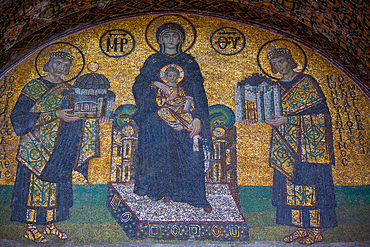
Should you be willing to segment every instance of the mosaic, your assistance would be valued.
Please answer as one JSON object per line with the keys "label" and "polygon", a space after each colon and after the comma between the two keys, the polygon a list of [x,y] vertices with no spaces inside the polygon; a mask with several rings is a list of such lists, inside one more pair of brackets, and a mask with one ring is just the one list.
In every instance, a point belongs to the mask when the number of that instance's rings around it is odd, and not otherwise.
{"label": "mosaic", "polygon": [[[209,17],[187,14],[168,14],[164,15],[148,15],[114,21],[82,30],[39,48],[2,77],[0,89],[1,101],[0,184],[12,188],[10,220],[24,224],[21,237],[36,242],[49,242],[51,234],[59,240],[73,241],[73,232],[68,226],[73,219],[76,207],[73,201],[93,201],[101,195],[105,204],[101,215],[110,219],[102,222],[120,226],[115,231],[124,233],[128,239],[197,240],[220,241],[246,241],[260,239],[254,235],[260,225],[253,225],[248,214],[253,206],[263,208],[262,201],[252,203],[260,197],[267,198],[263,191],[272,190],[268,199],[276,225],[291,227],[280,234],[279,241],[307,244],[324,241],[324,229],[336,229],[339,224],[337,206],[345,200],[335,198],[339,188],[355,187],[364,190],[369,187],[370,134],[369,99],[354,82],[327,60],[302,44],[277,34],[245,24]],[[99,188],[104,185],[104,191],[88,197],[88,191],[79,193],[77,188]],[[255,190],[254,197],[243,190]]]}
{"label": "mosaic", "polygon": [[159,11],[187,11],[201,15],[210,14],[215,16],[231,18],[235,20],[269,27],[277,31],[282,31],[299,38],[320,50],[328,54],[342,66],[350,71],[349,75],[355,75],[352,79],[362,81],[365,90],[369,91],[369,60],[369,47],[368,36],[370,25],[370,20],[368,16],[369,2],[362,0],[353,0],[339,1],[335,0],[321,1],[283,0],[251,1],[236,0],[222,1],[180,0],[109,1],[105,0],[83,1],[76,0],[59,2],[46,0],[37,2],[31,1],[12,1],[8,0],[1,3],[0,22],[0,31],[2,35],[0,41],[2,54],[0,61],[3,70],[26,55],[32,49],[36,49],[39,44],[57,39],[62,35],[68,34],[70,29],[84,28],[88,25],[106,21],[110,19],[145,13],[155,13]]}

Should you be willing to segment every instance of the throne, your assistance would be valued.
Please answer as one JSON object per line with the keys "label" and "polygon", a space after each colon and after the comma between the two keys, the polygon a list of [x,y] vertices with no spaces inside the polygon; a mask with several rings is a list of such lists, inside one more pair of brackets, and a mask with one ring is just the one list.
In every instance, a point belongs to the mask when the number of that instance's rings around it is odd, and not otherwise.
{"label": "throne", "polygon": [[111,181],[108,186],[107,208],[125,232],[130,239],[145,239],[150,238],[172,240],[184,240],[189,239],[223,241],[249,241],[248,227],[239,207],[239,196],[237,182],[236,153],[236,139],[235,116],[231,109],[223,105],[214,105],[209,108],[210,115],[214,157],[206,171],[206,186],[207,198],[214,210],[208,214],[201,209],[193,207],[185,203],[173,202],[151,201],[150,199],[133,193],[137,148],[138,128],[131,117],[136,110],[135,105],[122,105],[115,110],[112,131],[111,170]]}

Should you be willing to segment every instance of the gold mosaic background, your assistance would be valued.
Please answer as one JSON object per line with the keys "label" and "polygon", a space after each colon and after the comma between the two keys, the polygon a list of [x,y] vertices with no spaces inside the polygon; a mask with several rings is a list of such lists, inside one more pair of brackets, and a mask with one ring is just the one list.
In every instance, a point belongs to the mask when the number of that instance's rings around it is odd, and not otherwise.
{"label": "gold mosaic background", "polygon": [[[308,61],[305,73],[312,75],[319,83],[327,98],[327,102],[332,116],[336,165],[333,169],[334,185],[370,185],[369,177],[370,171],[370,149],[370,118],[369,99],[342,73],[326,60],[305,47],[301,46],[307,55]],[[197,33],[196,43],[188,52],[196,58],[205,81],[205,87],[210,105],[217,104],[224,104],[234,110],[234,85],[246,77],[261,71],[257,64],[257,52],[263,44],[274,39],[281,39],[285,37],[264,30],[238,23],[214,18],[191,15],[184,15],[195,26]],[[134,104],[131,88],[137,75],[145,60],[153,51],[147,44],[145,38],[145,27],[157,16],[146,16],[117,21],[88,29],[57,41],[68,42],[80,48],[85,56],[86,63],[93,62],[98,62],[100,66],[98,73],[105,75],[111,83],[111,89],[116,95],[116,107],[123,104]],[[273,169],[268,166],[269,143],[271,128],[265,124],[256,124],[252,126],[243,126],[237,123],[237,147],[238,185],[271,186]],[[100,37],[109,29],[123,29],[129,31],[135,38],[136,46],[132,53],[127,56],[119,58],[113,58],[105,56],[99,46]],[[222,27],[234,27],[245,35],[246,45],[242,52],[232,56],[225,56],[218,53],[211,47],[210,40],[212,33]],[[111,123],[103,123],[101,127],[101,150],[102,158],[90,160],[89,173],[90,183],[95,184],[105,183],[109,182],[110,161]],[[13,85],[13,95],[9,101],[8,116],[13,108],[23,86],[32,79],[38,77],[34,64],[38,50],[7,73],[7,77],[14,76],[16,81]],[[17,163],[14,158],[17,151],[18,138],[14,133],[3,138],[6,143],[6,159],[9,163],[8,174],[4,176],[6,170],[3,164],[0,168],[2,173],[0,184],[13,184],[15,176]],[[192,34],[191,26],[182,18],[174,16],[167,16],[165,20],[184,24],[188,39],[185,45],[186,50]],[[357,126],[355,119],[359,120],[363,130],[348,129],[347,121],[351,119],[353,126]],[[77,73],[82,61],[76,58],[70,75]],[[334,89],[328,88],[327,77],[336,82],[337,98]],[[344,127],[340,132],[334,128],[339,115]],[[261,62],[264,69],[268,72],[267,59],[263,55]],[[153,45],[154,39],[154,29],[149,29],[149,40]],[[300,69],[304,60],[301,55],[296,55],[297,61],[300,65]],[[292,54],[302,54],[298,48],[292,45]],[[5,110],[5,98],[1,97],[1,108]],[[346,143],[346,149],[338,145],[339,140]],[[152,25],[160,25],[161,20],[157,19]],[[86,66],[82,74],[89,73]],[[341,106],[338,114],[335,106]],[[356,100],[348,100],[354,96]],[[358,112],[353,105],[354,101]],[[0,81],[4,82],[5,76]],[[347,106],[347,113],[344,106]]]}

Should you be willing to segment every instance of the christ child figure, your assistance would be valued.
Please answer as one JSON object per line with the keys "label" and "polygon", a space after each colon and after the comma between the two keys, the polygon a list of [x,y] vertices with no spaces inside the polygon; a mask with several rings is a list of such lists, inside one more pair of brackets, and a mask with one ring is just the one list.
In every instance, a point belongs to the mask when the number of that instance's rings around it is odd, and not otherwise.
{"label": "christ child figure", "polygon": [[[179,84],[180,75],[180,71],[175,67],[169,67],[165,70],[164,75],[165,83],[154,81],[153,84],[159,89],[157,93],[156,100],[159,109],[157,113],[160,118],[176,130],[180,131],[184,129],[190,132],[192,131],[192,125],[193,119],[192,111],[194,111],[194,100],[192,96],[187,96],[183,88]],[[193,137],[193,151],[199,151],[199,144],[198,139],[200,138],[200,134]]]}

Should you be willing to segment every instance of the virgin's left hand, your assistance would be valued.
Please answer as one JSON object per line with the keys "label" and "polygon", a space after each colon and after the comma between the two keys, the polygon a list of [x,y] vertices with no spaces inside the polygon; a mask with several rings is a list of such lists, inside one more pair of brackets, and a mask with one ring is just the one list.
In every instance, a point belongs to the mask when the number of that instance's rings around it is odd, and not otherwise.
{"label": "virgin's left hand", "polygon": [[272,126],[278,127],[288,122],[288,118],[285,116],[279,116],[273,115],[273,118],[275,119],[267,119],[265,120],[266,124],[268,124]]}
{"label": "virgin's left hand", "polygon": [[99,119],[99,123],[103,123],[111,121],[113,121],[113,119],[111,119],[108,117],[100,117]]}
{"label": "virgin's left hand", "polygon": [[198,118],[194,118],[192,122],[192,126],[191,129],[192,130],[190,134],[190,138],[191,136],[192,138],[200,133],[201,129],[201,122]]}
{"label": "virgin's left hand", "polygon": [[194,101],[193,97],[189,96],[185,96],[186,99],[189,100]]}

